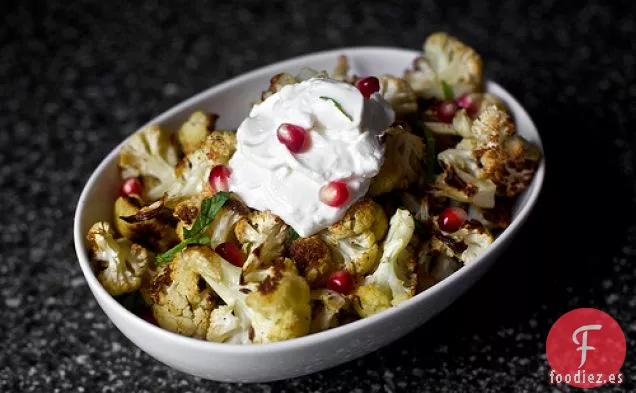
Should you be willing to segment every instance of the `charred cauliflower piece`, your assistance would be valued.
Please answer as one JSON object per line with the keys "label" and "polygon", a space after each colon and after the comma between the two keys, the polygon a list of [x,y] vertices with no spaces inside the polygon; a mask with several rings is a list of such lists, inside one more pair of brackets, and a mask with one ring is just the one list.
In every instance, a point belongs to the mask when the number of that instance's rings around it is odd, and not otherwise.
{"label": "charred cauliflower piece", "polygon": [[115,233],[107,222],[98,222],[91,227],[87,235],[87,239],[92,259],[98,271],[97,278],[107,292],[114,296],[135,291],[141,286],[143,274],[151,263],[153,256],[143,247],[124,238],[115,239]]}
{"label": "charred cauliflower piece", "polygon": [[261,101],[264,101],[265,99],[281,90],[284,86],[298,83],[316,77],[329,77],[326,71],[317,71],[310,68],[303,67],[296,76],[288,73],[281,73],[272,77],[270,81],[270,85],[267,90],[261,93]]}
{"label": "charred cauliflower piece", "polygon": [[226,262],[207,247],[201,246],[191,246],[175,256],[169,265],[165,265],[155,277],[150,287],[150,294],[153,302],[152,311],[154,316],[161,327],[170,331],[191,337],[202,339],[206,339],[210,329],[211,313],[216,304],[214,292],[206,285],[206,281],[211,280],[222,282],[228,282],[237,285],[240,280],[241,270]]}
{"label": "charred cauliflower piece", "polygon": [[319,236],[312,236],[308,238],[300,238],[292,242],[289,248],[289,254],[292,260],[294,261],[299,272],[307,281],[311,288],[317,288],[324,287],[330,274],[336,269],[336,264],[332,261],[331,250]]}
{"label": "charred cauliflower piece", "polygon": [[349,299],[337,292],[326,289],[316,289],[311,291],[312,314],[312,318],[310,330],[313,333],[330,329],[339,326],[340,322],[339,317],[342,311],[348,307],[349,303]]}
{"label": "charred cauliflower piece", "polygon": [[115,228],[119,234],[133,242],[140,244],[155,252],[161,252],[165,251],[176,244],[179,240],[175,231],[166,216],[165,209],[161,201],[155,202],[148,206],[140,207],[136,199],[124,197],[120,197],[115,201],[114,210],[114,222]]}
{"label": "charred cauliflower piece", "polygon": [[210,133],[214,128],[219,115],[214,114],[209,114],[199,111],[198,111],[191,114],[189,118],[180,128],[177,134],[178,141],[184,154],[189,154],[195,151],[203,144]]}
{"label": "charred cauliflower piece", "polygon": [[123,178],[134,177],[141,177],[143,181],[144,193],[144,199],[154,201],[160,199],[173,185],[176,180],[174,168],[178,160],[176,147],[171,141],[170,136],[155,125],[150,126],[135,133],[126,141],[119,154],[119,165]]}
{"label": "charred cauliflower piece", "polygon": [[236,136],[234,132],[228,131],[214,131],[209,135],[198,149],[185,156],[178,165],[175,171],[177,178],[167,193],[166,205],[173,207],[182,200],[186,198],[202,194],[209,196],[213,193],[209,183],[209,177],[211,169],[216,165],[227,164],[234,153],[236,149]]}
{"label": "charred cauliflower piece", "polygon": [[437,179],[435,184],[438,194],[447,196],[462,202],[468,202],[482,208],[494,208],[494,194],[509,197],[516,196],[527,187],[532,179],[540,158],[540,150],[515,133],[515,126],[509,114],[497,105],[493,104],[484,108],[473,121],[464,111],[453,118],[453,131],[464,138],[455,148],[445,150],[438,155],[439,162],[444,171]]}
{"label": "charred cauliflower piece", "polygon": [[[268,269],[249,273],[252,277],[246,278],[250,283],[241,286],[237,281],[228,282],[216,279],[211,275],[204,275],[205,280],[228,306],[212,313],[213,324],[210,329],[209,340],[223,342],[248,343],[265,343],[285,340],[306,335],[309,331],[311,317],[310,298],[310,290],[305,280],[298,275],[291,260],[280,258],[272,263]],[[221,259],[221,264],[228,264]]]}
{"label": "charred cauliflower piece", "polygon": [[414,69],[406,72],[404,78],[418,95],[424,98],[430,98],[445,99],[443,83],[445,83],[452,88],[455,97],[468,93],[481,91],[483,87],[482,60],[475,50],[469,47],[455,38],[445,33],[438,32],[429,36],[424,45],[422,55],[415,60]]}
{"label": "charred cauliflower piece", "polygon": [[412,215],[406,210],[398,209],[391,219],[388,233],[383,245],[383,252],[379,265],[373,273],[365,278],[363,284],[357,287],[354,293],[355,298],[354,307],[360,316],[365,317],[381,311],[389,307],[394,306],[413,296],[417,286],[417,277],[415,272],[417,256],[414,247],[408,247],[413,237],[415,224]]}
{"label": "charred cauliflower piece", "polygon": [[369,192],[372,196],[377,195],[391,191],[395,189],[403,189],[416,182],[424,176],[424,167],[425,145],[421,138],[414,134],[404,127],[390,127],[385,135],[386,139],[386,147],[385,158],[379,173],[373,180],[370,187]]}
{"label": "charred cauliflower piece", "polygon": [[350,272],[360,275],[366,274],[374,269],[380,256],[381,250],[379,243],[387,231],[387,218],[381,206],[369,199],[363,199],[350,207],[340,221],[321,231],[319,235],[331,249],[336,262]]}
{"label": "charred cauliflower piece", "polygon": [[243,252],[248,256],[243,268],[245,271],[252,271],[262,266],[267,266],[275,259],[279,257],[283,254],[285,242],[288,235],[288,226],[278,217],[267,211],[254,211],[239,220],[234,228],[234,232],[237,239],[242,245]]}
{"label": "charred cauliflower piece", "polygon": [[[465,264],[469,263],[483,252],[494,240],[493,235],[481,223],[476,220],[467,220],[464,224],[458,231],[451,233],[446,233],[438,229],[435,230],[431,240],[430,249],[456,259]],[[436,224],[437,220],[432,221]]]}
{"label": "charred cauliflower piece", "polygon": [[379,92],[390,105],[395,112],[397,116],[400,116],[416,112],[418,107],[417,100],[417,96],[408,83],[403,79],[391,75],[385,74],[379,76],[378,79],[380,83],[380,90]]}

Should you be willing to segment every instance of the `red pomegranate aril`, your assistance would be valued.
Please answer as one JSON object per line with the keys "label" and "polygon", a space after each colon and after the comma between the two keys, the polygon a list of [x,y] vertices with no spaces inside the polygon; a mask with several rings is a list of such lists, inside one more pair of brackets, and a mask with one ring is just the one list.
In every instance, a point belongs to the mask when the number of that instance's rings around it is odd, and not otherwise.
{"label": "red pomegranate aril", "polygon": [[380,86],[378,78],[372,76],[368,77],[358,80],[355,85],[362,94],[367,99],[374,93],[380,91]]}
{"label": "red pomegranate aril", "polygon": [[293,124],[287,123],[282,123],[278,128],[277,133],[277,137],[280,143],[284,144],[290,152],[295,153],[299,153],[304,149],[306,140],[307,134],[306,130],[302,127]]}
{"label": "red pomegranate aril", "polygon": [[450,233],[455,232],[460,229],[463,225],[467,218],[467,213],[463,209],[454,207],[444,209],[438,217],[438,226],[442,231]]}
{"label": "red pomegranate aril", "polygon": [[319,193],[319,197],[322,202],[327,205],[333,207],[338,207],[343,205],[349,198],[349,191],[348,187],[346,183],[341,181],[333,181],[321,187]]}
{"label": "red pomegranate aril", "polygon": [[229,188],[229,179],[231,172],[229,168],[224,165],[218,165],[213,167],[210,173],[209,177],[209,181],[210,185],[215,193],[218,192],[223,191],[227,192]]}
{"label": "red pomegranate aril", "polygon": [[225,242],[219,245],[215,248],[215,252],[227,261],[238,267],[242,267],[246,260],[246,256],[238,246],[232,243]]}
{"label": "red pomegranate aril", "polygon": [[327,287],[331,290],[337,292],[341,294],[346,295],[352,292],[354,288],[354,284],[353,279],[350,273],[346,271],[338,271],[331,274],[328,279],[327,283]]}
{"label": "red pomegranate aril", "polygon": [[452,122],[454,116],[458,109],[457,105],[454,101],[446,100],[439,103],[437,107],[437,115],[438,119],[442,122],[448,123]]}
{"label": "red pomegranate aril", "polygon": [[121,186],[120,194],[127,197],[136,196],[141,196],[142,190],[142,185],[139,179],[134,177],[125,179]]}
{"label": "red pomegranate aril", "polygon": [[465,94],[463,95],[457,99],[457,105],[461,108],[465,109],[467,113],[470,117],[472,117],[476,114],[477,108],[477,103],[475,99],[469,94]]}

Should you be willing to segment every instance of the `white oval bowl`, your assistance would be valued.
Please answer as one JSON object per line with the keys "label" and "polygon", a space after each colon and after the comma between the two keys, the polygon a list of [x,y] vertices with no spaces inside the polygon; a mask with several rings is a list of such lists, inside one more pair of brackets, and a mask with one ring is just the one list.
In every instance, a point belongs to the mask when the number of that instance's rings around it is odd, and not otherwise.
{"label": "white oval bowl", "polygon": [[[263,382],[300,376],[326,369],[362,356],[399,338],[425,322],[450,304],[480,278],[511,241],[535,205],[544,179],[545,164],[543,159],[531,184],[518,199],[512,223],[480,257],[442,282],[395,307],[370,317],[330,330],[283,342],[255,345],[220,344],[193,339],[169,332],[145,321],[127,310],[105,291],[92,271],[85,242],[85,235],[92,224],[101,220],[111,220],[113,205],[120,182],[117,166],[117,157],[121,143],[102,162],[89,179],[79,199],[75,215],[74,238],[78,260],[89,287],[102,309],[124,335],[143,350],[158,360],[178,370],[211,380],[237,382]],[[359,47],[332,50],[294,58],[252,71],[211,88],[185,101],[152,120],[147,124],[158,124],[169,130],[176,130],[195,109],[221,114],[218,127],[235,129],[248,113],[250,105],[269,84],[270,78],[277,73],[286,72],[296,73],[301,67],[309,67],[319,70],[332,70],[338,56],[343,54],[348,56],[352,73],[359,75],[378,75],[384,73],[401,75],[419,53],[412,50],[378,47]],[[540,137],[534,124],[526,112],[512,96],[496,83],[488,82],[487,90],[503,99],[509,107],[516,121],[519,134],[541,147]]]}

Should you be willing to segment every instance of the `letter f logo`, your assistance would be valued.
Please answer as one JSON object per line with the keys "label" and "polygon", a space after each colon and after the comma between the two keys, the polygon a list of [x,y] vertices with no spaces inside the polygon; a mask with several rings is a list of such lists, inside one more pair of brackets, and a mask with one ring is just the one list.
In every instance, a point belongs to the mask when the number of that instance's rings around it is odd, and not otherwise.
{"label": "letter f logo", "polygon": [[[578,368],[580,369],[586,362],[586,356],[588,350],[595,350],[595,348],[587,345],[588,333],[589,330],[600,330],[602,327],[602,325],[599,324],[595,325],[588,325],[582,326],[575,330],[572,336],[572,339],[575,344],[581,344],[581,346],[577,348],[577,351],[581,351],[581,362]],[[577,336],[582,331],[582,338],[581,343],[578,341]]]}

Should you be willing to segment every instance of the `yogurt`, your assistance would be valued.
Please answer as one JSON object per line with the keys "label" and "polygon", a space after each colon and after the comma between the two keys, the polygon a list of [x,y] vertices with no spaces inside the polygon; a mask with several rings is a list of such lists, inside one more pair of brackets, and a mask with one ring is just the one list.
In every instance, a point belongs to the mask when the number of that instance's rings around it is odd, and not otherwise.
{"label": "yogurt", "polygon": [[[237,131],[237,150],[229,163],[231,174],[229,184],[230,190],[240,196],[249,207],[258,210],[269,210],[295,229],[300,236],[307,237],[339,221],[350,206],[366,194],[372,179],[379,171],[384,159],[384,148],[378,137],[393,123],[395,115],[389,104],[377,92],[366,100],[357,88],[347,83],[326,78],[313,78],[300,83],[285,86],[278,92],[252,108],[251,113],[240,125]],[[302,152],[293,154],[278,140],[277,129],[283,122],[300,126],[307,130],[308,145]],[[342,206],[332,207],[320,202],[319,193],[322,186],[336,180],[345,182],[349,188],[350,197]]]}

